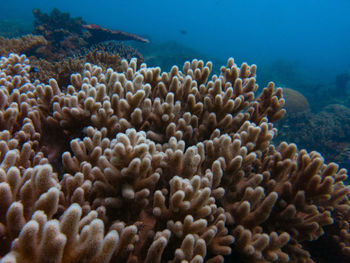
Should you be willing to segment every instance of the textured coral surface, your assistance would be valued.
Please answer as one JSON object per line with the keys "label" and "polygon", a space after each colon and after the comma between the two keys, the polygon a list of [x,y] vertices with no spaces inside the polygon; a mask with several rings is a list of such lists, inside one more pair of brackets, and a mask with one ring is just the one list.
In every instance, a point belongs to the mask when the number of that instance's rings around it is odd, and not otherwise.
{"label": "textured coral surface", "polygon": [[209,77],[212,65],[196,60],[185,63],[181,72],[175,65],[169,73],[162,73],[160,68],[150,68],[143,64],[138,69],[136,60],[121,61],[122,73],[85,63],[83,74],[72,74],[70,85],[63,91],[53,78],[48,83],[32,82],[29,77],[29,60],[24,56],[12,54],[0,60],[0,262],[182,262],[222,262],[230,255],[236,254],[249,262],[315,262],[304,242],[316,241],[324,235],[336,243],[344,258],[350,258],[349,201],[349,188],[342,182],[347,178],[346,169],[339,169],[335,163],[325,164],[320,153],[296,149],[296,145],[283,143],[275,147],[271,142],[277,131],[271,123],[284,115],[282,91],[271,83],[256,97],[255,66],[243,64],[239,67],[230,58],[220,74]]}

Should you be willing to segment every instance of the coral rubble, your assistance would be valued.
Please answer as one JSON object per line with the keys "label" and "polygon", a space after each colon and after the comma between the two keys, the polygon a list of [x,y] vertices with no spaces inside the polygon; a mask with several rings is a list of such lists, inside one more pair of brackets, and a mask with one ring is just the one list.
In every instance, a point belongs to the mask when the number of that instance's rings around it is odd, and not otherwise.
{"label": "coral rubble", "polygon": [[222,262],[230,254],[240,255],[251,262],[313,262],[311,254],[303,244],[307,241],[314,241],[326,234],[336,243],[344,258],[350,258],[350,213],[349,188],[342,183],[347,177],[346,170],[333,163],[326,164],[320,154],[297,149],[296,145],[284,143],[275,146],[270,142],[277,132],[272,123],[284,115],[282,91],[271,83],[256,97],[255,66],[243,64],[239,67],[230,58],[219,74],[208,78],[213,64],[195,60],[184,64],[182,71],[175,66],[167,73],[162,73],[160,68],[150,68],[143,64],[138,69],[136,60],[121,60],[121,73],[85,63],[83,73],[71,74],[71,84],[64,90],[60,89],[56,80],[50,79],[48,84],[29,80],[29,60],[23,55],[10,54],[0,60],[0,255],[2,262],[46,262],[48,257],[53,262]]}

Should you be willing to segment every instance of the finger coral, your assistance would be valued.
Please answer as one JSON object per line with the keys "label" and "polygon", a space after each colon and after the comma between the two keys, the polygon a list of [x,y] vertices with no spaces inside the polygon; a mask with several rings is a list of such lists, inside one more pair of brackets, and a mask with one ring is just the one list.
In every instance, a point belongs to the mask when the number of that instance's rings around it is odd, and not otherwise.
{"label": "finger coral", "polygon": [[221,262],[233,255],[251,262],[315,262],[306,242],[316,243],[323,236],[336,243],[344,258],[350,259],[350,215],[349,188],[344,183],[348,173],[334,163],[326,164],[319,153],[300,150],[293,144],[282,143],[275,146],[271,142],[277,131],[272,124],[284,115],[282,90],[270,82],[256,98],[257,86],[255,82],[256,66],[243,63],[239,68],[231,58],[220,73],[209,78],[213,64],[197,60],[185,63],[182,70],[175,66],[168,73],[142,64],[139,69],[136,59],[121,61],[121,73],[86,63],[82,74],[72,72],[71,83],[65,90],[61,90],[56,80],[50,79],[48,84],[29,80],[29,60],[23,55],[10,54],[0,60],[0,254],[1,262],[182,262]]}

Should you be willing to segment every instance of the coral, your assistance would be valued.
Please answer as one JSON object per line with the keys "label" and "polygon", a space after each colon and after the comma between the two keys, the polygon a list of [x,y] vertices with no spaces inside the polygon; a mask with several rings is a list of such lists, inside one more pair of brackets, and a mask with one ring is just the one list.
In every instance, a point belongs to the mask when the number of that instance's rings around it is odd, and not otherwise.
{"label": "coral", "polygon": [[326,160],[331,160],[335,161],[339,164],[348,169],[350,168],[349,142],[350,134],[350,111],[348,107],[340,104],[330,104],[318,112],[294,112],[290,113],[287,111],[286,117],[282,119],[276,124],[279,129],[279,135],[275,139],[276,142],[287,141],[296,143],[302,148],[316,150],[323,153]]}
{"label": "coral", "polygon": [[213,64],[197,60],[185,63],[181,72],[175,65],[168,73],[162,73],[160,68],[150,68],[143,64],[139,68],[135,59],[121,61],[120,72],[85,63],[83,72],[71,74],[71,84],[61,91],[56,80],[50,79],[48,84],[30,80],[28,58],[13,54],[0,60],[0,121],[2,131],[0,137],[0,255],[2,262],[41,262],[50,258],[50,262],[221,262],[231,255],[244,257],[251,262],[313,262],[311,253],[304,245],[306,241],[316,241],[324,235],[336,242],[345,259],[350,257],[349,221],[350,217],[349,188],[343,184],[348,175],[334,163],[325,164],[320,154],[297,149],[296,145],[283,142],[277,146],[271,143],[277,131],[272,124],[284,116],[282,90],[269,83],[256,98],[255,67],[243,63],[239,68],[231,58],[219,73],[209,78]]}
{"label": "coral", "polygon": [[308,102],[306,98],[299,92],[295,90],[288,88],[283,88],[283,98],[284,96],[286,102],[285,107],[287,111],[288,114],[296,114],[309,111],[310,107]]}
{"label": "coral", "polygon": [[[117,53],[120,57],[125,59],[129,61],[133,58],[137,58],[138,67],[143,61],[143,57],[141,53],[136,49],[129,46],[124,45],[122,42],[117,43],[112,41],[113,42],[108,42],[100,43],[91,47],[89,51],[92,50],[98,50],[106,52],[108,54],[113,54]],[[89,61],[87,62],[94,64],[98,63],[98,60],[94,61],[87,60]],[[111,68],[115,70],[113,67]]]}
{"label": "coral", "polygon": [[25,35],[20,38],[9,39],[0,37],[0,55],[6,56],[12,52],[25,54],[26,56],[30,58],[30,77],[32,81],[39,80],[43,83],[48,83],[50,78],[54,78],[58,83],[60,87],[66,87],[70,81],[70,76],[72,72],[79,73],[83,72],[84,64],[87,62],[100,66],[104,69],[111,68],[116,71],[121,72],[121,60],[124,58],[128,60],[134,57],[138,58],[138,67],[142,64],[143,58],[141,54],[136,50],[121,43],[117,44],[113,42],[101,43],[72,53],[71,56],[59,59],[53,53],[51,49],[52,48],[48,41],[43,36],[29,35]]}
{"label": "coral", "polygon": [[[56,8],[54,8],[49,15],[41,12],[39,9],[33,9],[32,12],[35,18],[35,24],[34,22],[35,27],[39,27],[44,24],[45,25],[53,29],[59,27],[65,28],[70,30],[73,32],[79,33],[81,30],[81,25],[86,23],[82,20],[82,18],[81,17],[71,18],[69,13],[67,12],[62,12]],[[40,28],[36,29],[39,30]]]}
{"label": "coral", "polygon": [[56,61],[51,61],[44,59],[38,59],[35,57],[30,57],[30,62],[32,69],[30,73],[30,77],[33,81],[37,79],[44,83],[48,83],[50,78],[54,78],[60,87],[66,87],[70,82],[70,78],[71,72],[81,73],[84,68],[84,64],[87,62],[100,66],[104,70],[110,68],[117,72],[121,72],[121,60],[125,59],[129,60],[134,57],[138,57],[138,67],[140,67],[142,60],[142,55],[132,48],[123,45],[123,44],[106,43],[97,45],[89,49],[84,50],[62,60]]}
{"label": "coral", "polygon": [[94,24],[86,24],[81,17],[71,18],[69,13],[64,13],[55,8],[54,8],[50,14],[43,13],[38,9],[33,9],[33,14],[35,18],[34,23],[34,29],[33,33],[44,36],[50,44],[50,56],[52,60],[62,59],[67,56],[71,56],[77,50],[84,48],[89,48],[94,45],[107,41],[118,41],[131,40],[149,43],[148,40],[137,35],[116,30],[107,29]]}
{"label": "coral", "polygon": [[90,34],[88,38],[87,37],[87,41],[93,44],[106,41],[117,40],[121,40],[125,41],[128,40],[132,40],[147,43],[149,43],[149,40],[145,38],[138,36],[134,34],[128,33],[118,30],[113,30],[106,28],[101,27],[95,24],[90,24],[86,25],[82,25],[84,29],[88,30],[89,34]]}
{"label": "coral", "polygon": [[8,38],[0,37],[0,56],[7,56],[11,53],[15,53],[24,54],[24,53],[28,56],[35,54],[38,48],[48,45],[48,43],[46,39],[42,36],[29,34],[18,38]]}
{"label": "coral", "polygon": [[31,58],[31,67],[36,70],[32,70],[30,73],[31,80],[35,80],[37,79],[44,83],[48,83],[51,78],[55,79],[60,87],[66,87],[70,82],[70,78],[71,72],[82,72],[84,68],[84,64],[88,61],[88,62],[93,63],[100,66],[105,69],[109,68],[109,67],[117,71],[121,71],[121,62],[122,58],[116,53],[108,53],[102,50],[96,49],[92,51],[88,51],[86,54],[78,56],[70,57],[56,62],[52,62],[45,59],[41,59]]}
{"label": "coral", "polygon": [[59,11],[56,7],[48,14],[43,13],[38,9],[33,9],[33,14],[35,19],[34,22],[34,29],[33,33],[36,34],[42,35],[51,42],[56,42],[59,38],[61,41],[65,34],[78,34],[76,35],[82,34],[82,29],[83,29],[82,25],[86,23],[81,17],[71,18],[69,12],[64,12]]}

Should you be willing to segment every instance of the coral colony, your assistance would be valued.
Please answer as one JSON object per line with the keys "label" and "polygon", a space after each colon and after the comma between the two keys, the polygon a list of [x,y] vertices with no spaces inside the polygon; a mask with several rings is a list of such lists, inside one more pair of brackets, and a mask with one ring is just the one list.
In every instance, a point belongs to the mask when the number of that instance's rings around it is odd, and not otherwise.
{"label": "coral colony", "polygon": [[[87,63],[82,74],[71,74],[71,85],[63,92],[53,78],[46,84],[29,80],[29,61],[25,56],[12,54],[1,58],[0,67],[1,102],[0,167],[0,247],[2,262],[47,262],[47,257],[52,262],[221,262],[230,254],[238,254],[252,262],[313,262],[309,251],[303,244],[307,241],[316,241],[324,235],[336,243],[344,257],[350,257],[349,212],[349,189],[343,184],[348,174],[334,163],[326,164],[318,153],[298,150],[294,144],[282,143],[276,147],[270,142],[276,132],[272,123],[284,115],[282,91],[271,83],[255,99],[255,67],[242,64],[239,68],[231,58],[220,74],[208,79],[212,65],[198,60],[185,63],[182,72],[175,65],[169,73],[161,73],[160,68],[150,68],[143,64],[138,70],[136,60],[122,61],[122,72],[118,73],[110,69],[105,70]],[[61,163],[60,169],[54,169],[53,163]]]}

